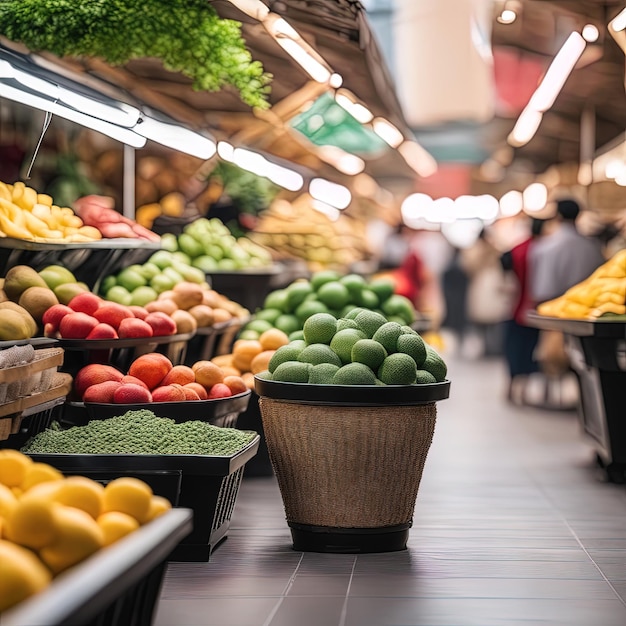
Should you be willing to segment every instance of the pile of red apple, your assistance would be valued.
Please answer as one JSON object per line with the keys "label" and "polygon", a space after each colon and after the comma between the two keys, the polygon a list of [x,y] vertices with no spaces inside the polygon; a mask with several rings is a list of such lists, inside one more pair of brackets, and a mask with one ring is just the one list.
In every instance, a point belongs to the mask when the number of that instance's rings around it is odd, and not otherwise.
{"label": "pile of red apple", "polygon": [[190,367],[185,365],[175,365],[163,354],[154,352],[139,356],[130,365],[128,370],[125,374],[111,365],[91,363],[80,369],[74,378],[73,391],[75,398],[87,402],[126,404],[143,404],[153,402],[176,402],[194,400],[209,400],[229,397],[247,391],[246,384],[240,376],[228,375],[218,366],[208,361],[198,361]]}
{"label": "pile of red apple", "polygon": [[47,309],[42,318],[45,337],[72,339],[87,339],[148,338],[154,336],[163,336],[177,334],[177,325],[171,316],[163,312],[148,312],[144,307],[123,305],[108,301],[91,292],[84,292],[76,295],[69,301],[68,305],[56,304]]}

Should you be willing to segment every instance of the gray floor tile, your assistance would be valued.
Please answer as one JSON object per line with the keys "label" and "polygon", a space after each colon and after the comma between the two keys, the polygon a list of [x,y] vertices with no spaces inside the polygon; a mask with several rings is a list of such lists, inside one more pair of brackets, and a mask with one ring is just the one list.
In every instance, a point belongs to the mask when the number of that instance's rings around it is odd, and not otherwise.
{"label": "gray floor tile", "polygon": [[344,597],[327,597],[323,599],[319,597],[288,597],[282,599],[276,611],[272,616],[270,622],[266,623],[259,622],[259,626],[295,626],[341,626],[342,614],[345,601]]}
{"label": "gray floor tile", "polygon": [[261,626],[271,614],[277,602],[277,598],[247,598],[239,596],[230,598],[194,599],[177,600],[165,599],[159,603],[154,626]]}

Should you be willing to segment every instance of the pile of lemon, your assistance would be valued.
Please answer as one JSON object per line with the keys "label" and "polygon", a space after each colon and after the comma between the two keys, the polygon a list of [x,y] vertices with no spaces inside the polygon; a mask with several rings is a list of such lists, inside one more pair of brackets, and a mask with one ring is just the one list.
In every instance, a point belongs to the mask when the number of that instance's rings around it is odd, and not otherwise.
{"label": "pile of lemon", "polygon": [[316,313],[306,320],[300,335],[295,336],[289,343],[278,348],[269,360],[267,369],[257,374],[259,378],[281,382],[316,384],[355,385],[401,385],[430,384],[445,381],[448,366],[434,348],[423,340],[419,333],[407,325],[388,319],[378,312],[358,307],[348,312],[345,317],[337,319],[330,313]]}
{"label": "pile of lemon", "polygon": [[150,487],[142,481],[131,477],[121,477],[110,482],[105,486],[91,479],[81,476],[64,477],[58,470],[48,464],[35,462],[29,457],[15,450],[3,449],[0,453],[0,613],[45,588],[56,575],[79,563],[104,547],[110,545],[171,508],[171,504],[167,499],[154,495]]}

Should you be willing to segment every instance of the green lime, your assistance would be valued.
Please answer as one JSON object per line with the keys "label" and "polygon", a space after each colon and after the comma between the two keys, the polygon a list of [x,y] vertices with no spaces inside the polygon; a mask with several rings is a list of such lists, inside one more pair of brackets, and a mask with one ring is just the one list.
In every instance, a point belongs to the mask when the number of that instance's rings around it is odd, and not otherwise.
{"label": "green lime", "polygon": [[401,334],[398,338],[396,344],[396,352],[407,354],[412,357],[418,367],[422,367],[426,358],[427,354],[426,346],[422,338],[417,334]]}
{"label": "green lime", "polygon": [[273,325],[278,317],[283,313],[280,309],[272,308],[265,308],[258,310],[255,314],[255,319],[260,320],[265,320]]}
{"label": "green lime", "polygon": [[447,373],[447,367],[441,356],[430,346],[426,343],[426,358],[421,367],[432,374],[435,378],[437,382],[441,382],[445,380]]}
{"label": "green lime", "polygon": [[239,333],[238,337],[239,339],[254,340],[258,340],[260,334],[258,331],[251,329],[246,328]]}
{"label": "green lime", "polygon": [[343,363],[347,363],[351,362],[351,354],[353,345],[361,339],[365,339],[366,337],[365,333],[358,329],[347,328],[336,333],[330,342],[330,346],[333,351],[336,352]]}
{"label": "green lime", "polygon": [[370,281],[368,285],[369,289],[375,293],[378,299],[381,304],[387,300],[394,292],[395,287],[394,283],[391,279],[383,278],[378,278]]}
{"label": "green lime", "polygon": [[373,291],[368,288],[364,288],[355,298],[358,305],[367,309],[375,309],[380,305],[379,299]]}
{"label": "green lime", "polygon": [[348,274],[340,278],[339,282],[345,286],[348,290],[352,299],[356,298],[367,285],[367,282],[364,277],[358,274],[352,273],[353,274]]}
{"label": "green lime", "polygon": [[305,280],[299,280],[292,283],[286,288],[287,294],[287,310],[291,312],[296,310],[300,304],[304,301],[307,296],[313,292],[313,288],[309,282]]}
{"label": "green lime", "polygon": [[279,289],[269,293],[266,297],[264,301],[263,307],[266,309],[271,309],[269,308],[277,309],[284,313],[287,309],[287,289]]}
{"label": "green lime", "polygon": [[313,343],[304,348],[299,354],[298,359],[300,361],[309,363],[313,365],[317,365],[323,363],[330,363],[340,367],[342,363],[339,357],[327,344],[317,343]]}
{"label": "green lime", "polygon": [[353,319],[345,318],[341,318],[337,320],[337,331],[343,330],[347,328],[351,328],[358,329],[359,327]]}
{"label": "green lime", "polygon": [[335,373],[340,369],[339,366],[329,363],[321,363],[317,365],[312,365],[309,371],[309,377],[308,384],[332,384]]}
{"label": "green lime", "polygon": [[387,355],[387,352],[381,343],[372,339],[360,339],[352,346],[351,355],[351,361],[366,364],[372,371],[377,371]]}
{"label": "green lime", "polygon": [[350,298],[350,294],[346,286],[337,281],[330,281],[321,285],[317,291],[318,300],[331,309],[340,310],[347,304]]}
{"label": "green lime", "polygon": [[323,270],[313,274],[310,279],[310,282],[314,290],[316,291],[324,284],[328,282],[340,280],[340,274],[332,270]]}
{"label": "green lime", "polygon": [[246,330],[251,330],[255,331],[260,334],[274,327],[269,321],[262,319],[256,318],[247,323],[245,327]]}
{"label": "green lime", "polygon": [[398,338],[402,334],[401,325],[395,322],[391,321],[385,323],[377,329],[372,338],[374,340],[380,343],[389,354],[397,351],[396,347]]}
{"label": "green lime", "polygon": [[289,314],[282,314],[274,321],[274,326],[288,335],[292,332],[301,329],[301,325],[297,318],[293,315]]}
{"label": "green lime", "polygon": [[309,344],[320,343],[325,344],[329,344],[336,333],[337,325],[337,320],[330,313],[317,313],[307,318],[302,327],[304,340]]}
{"label": "green lime", "polygon": [[290,342],[297,340],[305,341],[304,340],[304,334],[302,330],[296,330],[289,334],[288,337]]}
{"label": "green lime", "polygon": [[277,366],[275,370],[272,373],[272,380],[276,381],[300,383],[308,383],[311,364],[298,361],[286,361]]}
{"label": "green lime", "polygon": [[289,361],[297,361],[297,360],[302,348],[295,346],[290,343],[280,347],[276,350],[270,359],[267,367],[272,374],[278,366],[283,363]]}
{"label": "green lime", "polygon": [[372,338],[377,330],[388,321],[384,316],[373,311],[365,310],[359,313],[355,318],[355,321],[360,329],[365,333],[368,338]]}
{"label": "green lime", "polygon": [[137,287],[144,286],[149,282],[146,279],[138,270],[128,267],[119,272],[117,276],[117,284],[123,286],[126,290],[130,292],[134,291]]}
{"label": "green lime", "polygon": [[368,367],[361,363],[348,363],[340,368],[335,374],[333,378],[333,384],[344,385],[376,385],[376,377],[373,371]]}
{"label": "green lime", "polygon": [[272,374],[268,371],[270,370],[264,370],[264,371],[257,373],[256,376],[262,379],[267,380],[272,380]]}
{"label": "green lime", "polygon": [[415,321],[415,309],[411,301],[407,298],[399,294],[394,294],[381,304],[382,312],[388,317],[397,316],[403,319],[405,324],[409,325]]}
{"label": "green lime", "polygon": [[342,317],[348,319],[354,320],[357,316],[360,313],[365,310],[363,307],[357,307],[359,306],[355,307],[352,307],[348,310],[346,311],[344,310]]}
{"label": "green lime", "polygon": [[409,355],[402,353],[395,353],[387,356],[381,365],[378,371],[378,378],[384,383],[388,385],[410,385],[415,383],[417,374],[417,369],[415,361]]}
{"label": "green lime", "polygon": [[415,335],[419,334],[416,330],[411,327],[407,325],[402,325],[402,330],[403,334],[411,334]]}
{"label": "green lime", "polygon": [[429,371],[421,369],[417,369],[416,384],[430,384],[438,382],[435,377]]}
{"label": "green lime", "polygon": [[311,316],[318,313],[329,313],[328,308],[322,303],[315,299],[308,300],[308,296],[295,310],[295,314],[302,325]]}

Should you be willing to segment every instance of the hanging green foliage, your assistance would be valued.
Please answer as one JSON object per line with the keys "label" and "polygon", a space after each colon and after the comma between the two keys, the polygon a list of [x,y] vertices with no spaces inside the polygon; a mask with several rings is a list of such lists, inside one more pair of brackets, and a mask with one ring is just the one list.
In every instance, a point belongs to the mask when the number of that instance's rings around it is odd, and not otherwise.
{"label": "hanging green foliage", "polygon": [[48,51],[60,56],[84,56],[101,58],[111,65],[120,65],[134,58],[155,57],[161,59],[165,68],[191,77],[195,90],[217,91],[228,85],[237,89],[243,102],[251,106],[266,108],[271,76],[265,72],[260,62],[253,61],[241,34],[241,24],[233,20],[221,19],[207,0],[0,0],[0,33],[10,40],[23,43],[32,51]]}

